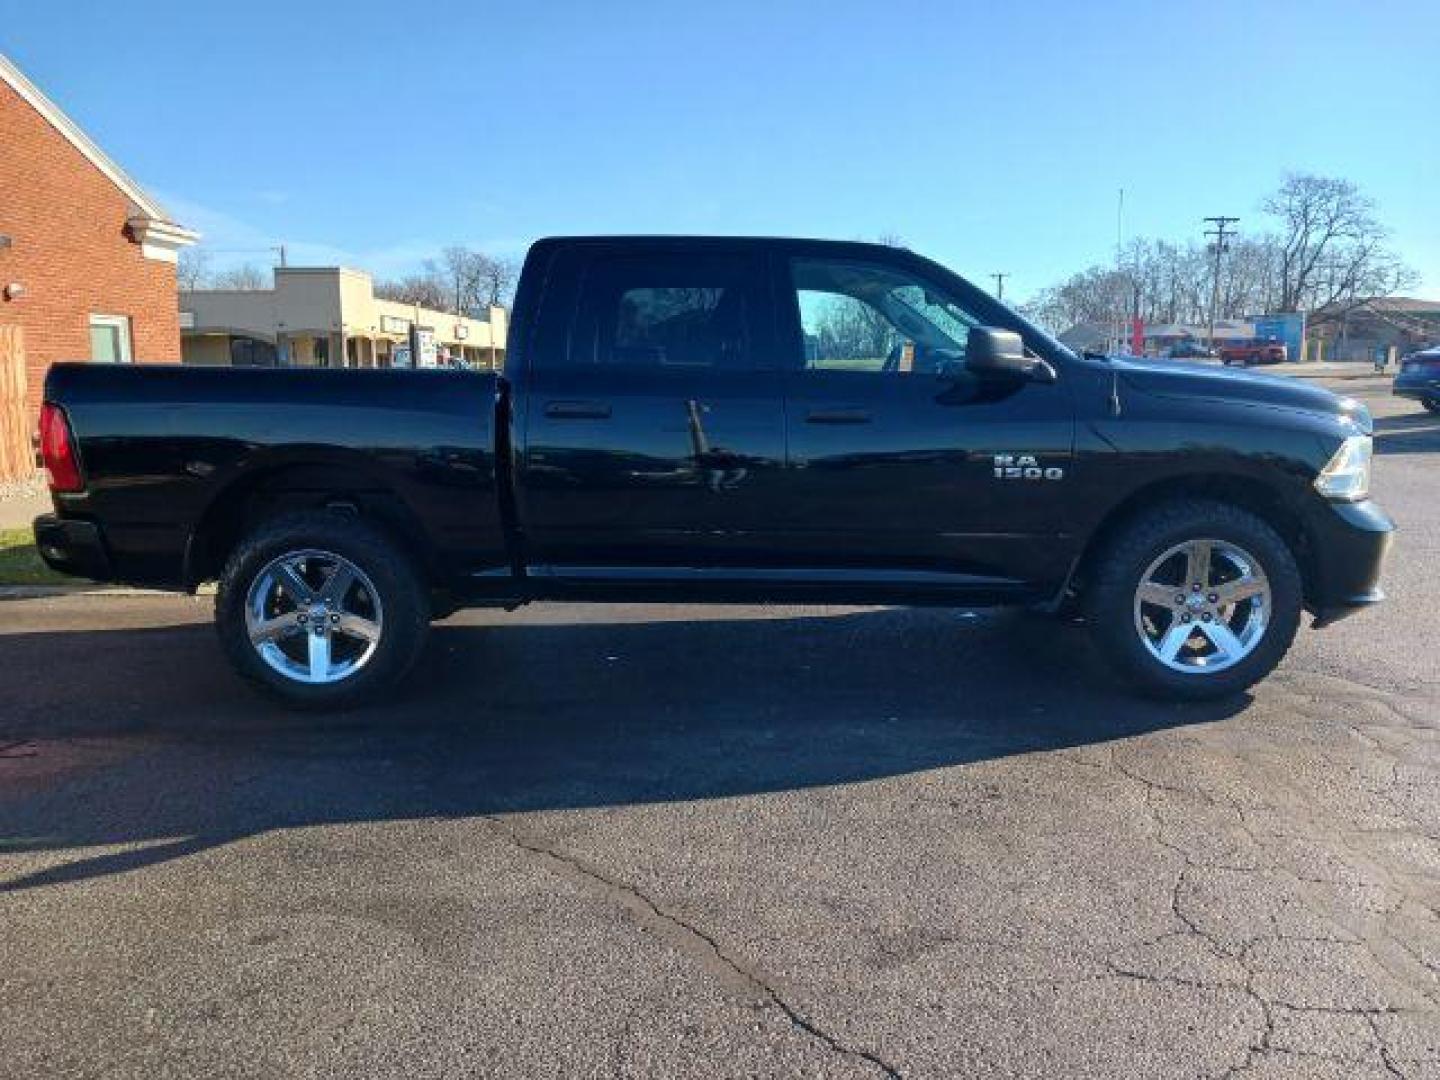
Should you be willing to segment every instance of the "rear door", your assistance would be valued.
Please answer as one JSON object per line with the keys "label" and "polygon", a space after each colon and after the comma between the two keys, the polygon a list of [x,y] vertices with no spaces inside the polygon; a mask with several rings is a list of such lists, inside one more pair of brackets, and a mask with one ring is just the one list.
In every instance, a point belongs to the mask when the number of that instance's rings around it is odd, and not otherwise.
{"label": "rear door", "polygon": [[1073,449],[1073,408],[1064,378],[1049,383],[977,378],[964,368],[968,331],[994,312],[974,310],[945,282],[927,276],[898,255],[894,263],[799,253],[781,260],[776,287],[782,337],[789,340],[786,386],[792,497],[784,509],[791,542],[807,562],[906,583],[1010,589],[1061,575],[1068,556],[1064,507]]}
{"label": "rear door", "polygon": [[773,311],[762,256],[743,247],[707,247],[699,251],[627,246],[581,246],[561,252],[541,311],[539,336],[530,354],[517,494],[529,562],[537,576],[584,579],[663,577],[667,568],[752,566],[766,551],[784,478],[785,433],[781,377],[776,364]]}

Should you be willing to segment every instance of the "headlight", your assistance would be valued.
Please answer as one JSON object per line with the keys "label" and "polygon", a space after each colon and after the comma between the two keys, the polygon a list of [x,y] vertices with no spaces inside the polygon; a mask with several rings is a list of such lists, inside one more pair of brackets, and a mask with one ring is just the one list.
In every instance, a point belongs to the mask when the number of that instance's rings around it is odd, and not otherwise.
{"label": "headlight", "polygon": [[1313,483],[1319,493],[1328,499],[1351,502],[1363,500],[1369,496],[1370,470],[1373,448],[1373,439],[1367,435],[1357,435],[1346,438]]}

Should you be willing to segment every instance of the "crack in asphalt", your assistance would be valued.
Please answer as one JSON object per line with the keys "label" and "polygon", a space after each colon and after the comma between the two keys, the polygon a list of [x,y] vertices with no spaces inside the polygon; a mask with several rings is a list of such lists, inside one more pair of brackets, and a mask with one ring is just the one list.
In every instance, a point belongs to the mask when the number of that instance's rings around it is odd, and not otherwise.
{"label": "crack in asphalt", "polygon": [[[1116,952],[1090,957],[1101,969],[1089,978],[1116,978],[1212,993],[1226,990],[1243,994],[1255,1006],[1258,1022],[1241,1061],[1228,1066],[1222,1077],[1243,1076],[1272,1055],[1325,1058],[1329,1055],[1274,1044],[1278,1009],[1289,1013],[1363,1017],[1371,1032],[1379,1062],[1391,1076],[1406,1076],[1382,1032],[1378,1018],[1408,1011],[1393,1006],[1351,1007],[1296,1004],[1257,991],[1254,949],[1268,942],[1308,942],[1358,947],[1386,972],[1429,1000],[1435,992],[1418,988],[1375,951],[1375,942],[1355,930],[1314,905],[1311,893],[1300,891],[1296,900],[1335,930],[1335,934],[1285,934],[1276,914],[1269,914],[1270,931],[1228,941],[1212,932],[1188,910],[1187,895],[1194,887],[1190,875],[1211,872],[1281,876],[1301,887],[1345,887],[1354,881],[1309,874],[1263,859],[1276,837],[1315,843],[1334,843],[1336,835],[1317,819],[1301,821],[1300,831],[1256,833],[1244,804],[1197,787],[1180,786],[1152,778],[1122,759],[1117,746],[1111,745],[1107,761],[1086,761],[1069,754],[1061,756],[1075,766],[1116,774],[1142,789],[1149,839],[1176,858],[1177,864],[1169,895],[1171,913],[1181,928],[1140,944],[1158,944],[1170,938],[1193,936],[1214,958],[1238,964],[1244,978],[1208,978],[1147,971],[1117,959]],[[665,908],[636,886],[615,879],[594,865],[524,835],[506,820],[489,815],[487,819],[516,847],[548,861],[558,873],[592,888],[598,886],[649,930],[695,961],[729,991],[755,1007],[777,1009],[793,1027],[837,1055],[864,1063],[888,1078],[903,1074],[879,1055],[844,1043],[794,1007],[761,974],[727,954],[713,936]],[[1172,796],[1192,800],[1234,816],[1234,827],[1252,846],[1262,861],[1236,861],[1199,858],[1173,836],[1166,811]],[[1409,898],[1428,910],[1434,910],[1342,835],[1341,850],[1355,860],[1364,886],[1392,892],[1402,898],[1374,912],[1386,927],[1385,936],[1418,961],[1422,960],[1389,929],[1388,922]],[[1398,750],[1353,722],[1342,725],[1370,751],[1389,759],[1391,784],[1399,785]],[[1391,705],[1388,714],[1405,728],[1415,727],[1413,719]],[[1418,821],[1417,828],[1393,830],[1406,835],[1427,835]]]}
{"label": "crack in asphalt", "polygon": [[1380,1031],[1376,1014],[1367,1014],[1366,1019],[1379,1048],[1379,1054],[1382,1064],[1391,1075],[1404,1079],[1406,1075],[1393,1061],[1388,1044]]}
{"label": "crack in asphalt", "polygon": [[[1126,779],[1143,786],[1145,805],[1153,825],[1151,840],[1179,857],[1181,862],[1170,892],[1170,905],[1173,914],[1188,931],[1202,939],[1213,951],[1222,956],[1233,957],[1234,953],[1196,923],[1184,909],[1181,900],[1181,893],[1185,886],[1187,871],[1193,868],[1213,868],[1207,865],[1195,863],[1184,848],[1164,836],[1165,824],[1155,800],[1155,791],[1163,791],[1181,794],[1196,794],[1209,805],[1217,805],[1207,793],[1195,792],[1159,783],[1129,768],[1121,761],[1112,746],[1110,755],[1113,769]],[[1230,868],[1248,872],[1249,868]]]}
{"label": "crack in asphalt", "polygon": [[636,886],[616,880],[588,862],[526,837],[502,818],[484,814],[484,819],[500,832],[511,845],[546,860],[562,876],[591,888],[597,885],[646,928],[695,961],[726,988],[754,1007],[775,1007],[792,1026],[836,1054],[865,1062],[892,1080],[902,1080],[903,1073],[875,1053],[846,1044],[819,1026],[786,999],[756,971],[728,955],[713,936],[663,907]]}
{"label": "crack in asphalt", "polygon": [[[1216,955],[1236,960],[1246,972],[1243,985],[1226,980],[1209,981],[1138,971],[1124,967],[1108,955],[1100,960],[1110,974],[1149,982],[1179,985],[1201,990],[1240,989],[1258,1006],[1264,1025],[1247,1048],[1245,1060],[1229,1067],[1221,1076],[1228,1079],[1251,1071],[1264,1056],[1279,1053],[1310,1057],[1326,1056],[1271,1045],[1275,1034],[1275,1009],[1282,1008],[1297,1013],[1363,1017],[1372,1033],[1380,1063],[1391,1076],[1406,1077],[1379,1026],[1378,1017],[1402,1013],[1397,1007],[1363,1008],[1297,1005],[1260,994],[1254,987],[1256,971],[1251,961],[1253,949],[1264,941],[1311,941],[1358,946],[1389,974],[1399,975],[1373,948],[1373,942],[1360,934],[1354,938],[1287,935],[1280,930],[1275,914],[1269,915],[1273,934],[1250,937],[1237,950],[1216,939],[1186,911],[1182,898],[1190,870],[1226,870],[1237,873],[1282,873],[1301,884],[1326,886],[1345,885],[1345,881],[1307,875],[1281,867],[1226,865],[1196,860],[1184,846],[1165,836],[1166,823],[1157,799],[1167,794],[1196,798],[1210,807],[1226,807],[1236,814],[1240,831],[1262,852],[1266,846],[1251,828],[1242,805],[1232,800],[1222,800],[1201,789],[1177,787],[1154,779],[1125,764],[1113,745],[1108,756],[1114,772],[1141,787],[1151,824],[1150,839],[1181,860],[1170,893],[1171,911],[1184,929],[1153,940],[1152,944],[1189,933],[1199,939]],[[1410,892],[1394,883],[1393,878],[1341,837],[1341,847],[1365,865],[1366,881],[1381,889],[1391,889],[1402,898],[1378,912],[1383,923],[1399,911]],[[1391,777],[1398,778],[1396,754],[1379,739],[1361,732],[1354,724],[1344,725],[1381,755],[1391,758]],[[1403,951],[1418,960],[1410,946],[1390,935]],[[1424,998],[1433,999],[1435,991],[1418,990]]]}
{"label": "crack in asphalt", "polygon": [[[1193,936],[1216,958],[1236,962],[1244,972],[1243,980],[1197,978],[1148,971],[1118,961],[1114,954],[1094,958],[1102,972],[1091,978],[1118,978],[1208,992],[1227,990],[1243,993],[1256,1007],[1259,1022],[1242,1061],[1228,1066],[1222,1077],[1244,1076],[1269,1055],[1321,1058],[1329,1056],[1292,1048],[1274,1046],[1277,1008],[1294,1013],[1363,1017],[1372,1032],[1380,1063],[1391,1076],[1405,1077],[1379,1027],[1378,1018],[1404,1011],[1390,1006],[1367,1008],[1292,1004],[1257,991],[1253,949],[1267,941],[1312,942],[1359,947],[1386,971],[1396,974],[1364,937],[1284,934],[1274,914],[1269,915],[1271,933],[1248,937],[1237,945],[1217,937],[1187,910],[1186,897],[1192,872],[1224,871],[1241,874],[1282,874],[1300,885],[1343,886],[1346,880],[1309,875],[1280,866],[1199,859],[1182,843],[1171,838],[1163,806],[1167,796],[1182,796],[1234,814],[1235,828],[1261,853],[1269,846],[1253,829],[1244,805],[1197,788],[1176,786],[1154,779],[1123,761],[1112,745],[1108,764],[1065,758],[1076,765],[1115,773],[1142,789],[1151,840],[1177,858],[1178,864],[1169,897],[1171,911],[1181,928],[1144,944],[1156,944],[1169,938]],[[756,971],[727,954],[713,936],[665,908],[639,888],[616,879],[582,859],[529,838],[504,819],[490,815],[486,819],[516,847],[548,861],[559,874],[592,888],[598,886],[645,927],[696,962],[725,988],[755,1008],[775,1008],[796,1029],[837,1055],[860,1061],[888,1077],[902,1077],[900,1070],[873,1052],[848,1045],[802,1013]],[[1355,725],[1346,724],[1353,734],[1378,754],[1395,758],[1393,750]],[[1381,870],[1342,839],[1342,849],[1365,862],[1367,884]],[[1396,886],[1388,874],[1381,872],[1374,886],[1408,896],[1410,891]],[[1314,836],[1299,832],[1292,838],[1317,842],[1335,839],[1329,831],[1319,829]],[[1383,920],[1396,912],[1401,905],[1392,903],[1378,913]],[[1342,933],[1350,928],[1334,925]]]}

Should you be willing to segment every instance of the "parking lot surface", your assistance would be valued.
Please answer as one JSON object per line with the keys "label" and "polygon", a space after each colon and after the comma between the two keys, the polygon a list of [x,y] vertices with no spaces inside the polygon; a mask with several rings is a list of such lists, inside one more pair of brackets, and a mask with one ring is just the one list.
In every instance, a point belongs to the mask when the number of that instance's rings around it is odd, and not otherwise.
{"label": "parking lot surface", "polygon": [[404,700],[337,718],[279,713],[238,685],[218,654],[206,599],[57,597],[0,604],[0,1076],[1195,1076],[1440,1077],[1440,655],[1432,628],[1440,602],[1440,419],[1388,397],[1387,381],[1359,379],[1341,391],[1368,399],[1379,417],[1375,490],[1402,527],[1381,608],[1300,639],[1277,674],[1238,701],[1189,708],[1137,701],[1112,685],[1080,631],[1025,614],[781,607],[549,606],[461,614],[440,625]]}

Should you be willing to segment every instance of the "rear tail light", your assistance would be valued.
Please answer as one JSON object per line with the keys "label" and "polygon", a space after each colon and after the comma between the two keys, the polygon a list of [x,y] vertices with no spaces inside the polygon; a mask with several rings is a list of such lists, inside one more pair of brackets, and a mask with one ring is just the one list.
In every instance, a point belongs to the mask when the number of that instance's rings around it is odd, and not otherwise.
{"label": "rear tail light", "polygon": [[42,406],[40,421],[40,440],[43,463],[49,475],[51,491],[71,494],[83,490],[83,483],[77,449],[67,416],[61,406],[46,401]]}

